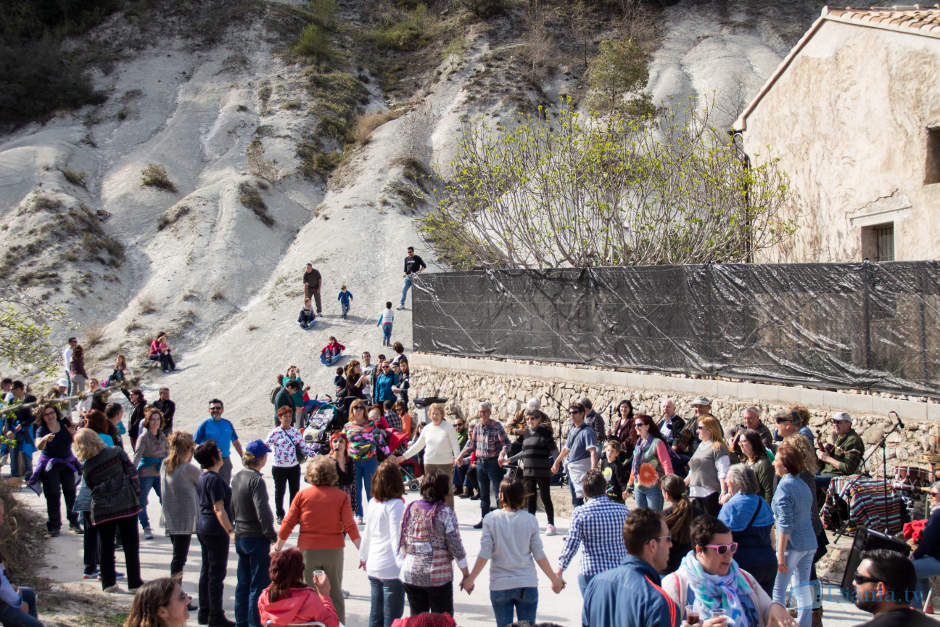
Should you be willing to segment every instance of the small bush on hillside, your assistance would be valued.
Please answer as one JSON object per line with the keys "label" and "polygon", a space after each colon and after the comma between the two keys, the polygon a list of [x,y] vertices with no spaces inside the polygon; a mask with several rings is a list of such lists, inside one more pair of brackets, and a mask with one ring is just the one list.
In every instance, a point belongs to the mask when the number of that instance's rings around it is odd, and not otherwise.
{"label": "small bush on hillside", "polygon": [[420,3],[411,10],[392,12],[383,17],[383,24],[369,33],[369,38],[378,48],[386,50],[411,51],[425,47],[433,41],[438,30],[436,20],[429,14],[427,5]]}
{"label": "small bush on hillside", "polygon": [[141,186],[147,186],[154,187],[175,193],[177,192],[177,188],[170,180],[164,166],[157,164],[151,163],[142,171],[141,178]]}
{"label": "small bush on hillside", "polygon": [[395,119],[401,115],[402,111],[396,110],[388,110],[390,111],[365,113],[359,114],[356,118],[354,136],[356,142],[361,145],[367,144],[371,136],[375,129],[389,121]]}
{"label": "small bush on hillside", "polygon": [[139,302],[140,306],[140,313],[144,315],[148,315],[157,311],[155,304],[152,298],[148,296],[142,297]]}
{"label": "small bush on hillside", "polygon": [[190,213],[190,207],[186,205],[181,205],[181,206],[167,210],[158,218],[157,225],[157,230],[161,231],[180,220],[183,217]]}
{"label": "small bush on hillside", "polygon": [[456,0],[455,4],[473,13],[479,17],[486,18],[504,14],[507,8],[507,4],[506,0]]}
{"label": "small bush on hillside", "polygon": [[322,28],[314,23],[310,23],[304,29],[297,41],[291,49],[291,52],[295,55],[305,57],[310,57],[316,60],[325,60],[329,55],[329,41],[328,36]]}
{"label": "small bush on hillside", "polygon": [[254,213],[267,227],[273,227],[275,220],[267,213],[268,209],[261,196],[260,192],[249,183],[243,181],[239,186],[239,200],[245,207],[251,209]]}
{"label": "small bush on hillside", "polygon": [[246,149],[246,158],[249,172],[274,184],[280,177],[277,159],[268,160],[264,159],[264,148],[262,143],[258,140],[253,140]]}
{"label": "small bush on hillside", "polygon": [[87,189],[86,183],[87,173],[83,171],[79,172],[66,168],[60,170],[65,178],[70,184]]}

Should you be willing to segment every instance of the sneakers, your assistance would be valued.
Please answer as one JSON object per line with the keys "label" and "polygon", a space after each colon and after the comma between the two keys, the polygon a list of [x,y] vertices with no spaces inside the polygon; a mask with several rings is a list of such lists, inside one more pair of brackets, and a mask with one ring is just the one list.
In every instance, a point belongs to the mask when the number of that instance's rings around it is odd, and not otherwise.
{"label": "sneakers", "polygon": [[96,570],[90,573],[83,573],[82,578],[85,579],[96,579],[100,580],[100,570]]}
{"label": "sneakers", "polygon": [[144,537],[145,539],[150,540],[154,539],[154,535],[152,532],[151,528],[147,527],[143,530]]}
{"label": "sneakers", "polygon": [[556,534],[556,530],[554,525],[550,524],[546,525],[545,534],[547,536],[553,536]]}
{"label": "sneakers", "polygon": [[70,530],[79,535],[83,535],[84,534],[84,530],[81,525],[80,525],[76,523],[70,523],[69,526]]}
{"label": "sneakers", "polygon": [[284,517],[283,515],[279,515],[276,517],[277,523],[278,527],[279,526],[282,524]]}
{"label": "sneakers", "polygon": [[399,310],[403,310],[405,309],[405,305],[404,304],[400,304],[397,308]]}
{"label": "sneakers", "polygon": [[477,493],[470,496],[470,500],[480,500],[480,496],[479,493]]}
{"label": "sneakers", "polygon": [[483,525],[483,521],[482,520],[472,526],[475,529],[482,529]]}

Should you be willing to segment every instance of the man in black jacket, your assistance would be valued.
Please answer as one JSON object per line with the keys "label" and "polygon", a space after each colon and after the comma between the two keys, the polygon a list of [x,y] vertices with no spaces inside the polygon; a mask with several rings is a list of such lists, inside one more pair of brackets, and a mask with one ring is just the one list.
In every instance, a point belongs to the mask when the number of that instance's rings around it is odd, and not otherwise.
{"label": "man in black jacket", "polygon": [[235,592],[235,609],[236,625],[249,625],[256,627],[261,625],[258,609],[258,599],[264,589],[270,584],[269,573],[271,545],[278,539],[273,524],[274,518],[269,503],[267,490],[261,471],[265,464],[270,450],[262,440],[255,440],[246,446],[243,461],[245,468],[233,476],[231,503],[234,519],[235,548],[238,556],[237,577]]}
{"label": "man in black jacket", "polygon": [[295,380],[289,380],[277,393],[274,398],[275,413],[274,418],[274,422],[275,428],[279,423],[277,416],[277,412],[280,407],[285,406],[290,407],[292,411],[296,411],[296,406],[293,400],[293,394],[300,390],[300,383]]}
{"label": "man in black jacket", "polygon": [[404,261],[404,275],[405,279],[399,309],[404,309],[407,293],[412,284],[412,279],[414,275],[427,268],[426,264],[419,256],[414,253],[413,247],[408,247],[407,251],[407,255]]}
{"label": "man in black jacket", "polygon": [[175,412],[175,402],[170,399],[170,391],[168,387],[161,387],[159,390],[159,399],[154,402],[154,406],[162,412],[164,417],[164,425],[163,432],[168,436],[173,432],[173,420]]}
{"label": "man in black jacket", "polygon": [[313,268],[312,264],[307,263],[303,277],[304,289],[304,295],[305,299],[313,298],[316,305],[317,315],[322,315],[321,294],[321,276],[319,272]]}

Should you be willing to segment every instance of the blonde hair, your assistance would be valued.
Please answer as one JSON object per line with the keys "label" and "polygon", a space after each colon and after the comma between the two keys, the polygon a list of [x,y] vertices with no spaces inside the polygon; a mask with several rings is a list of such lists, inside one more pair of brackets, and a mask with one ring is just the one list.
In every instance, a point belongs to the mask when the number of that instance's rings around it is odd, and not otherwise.
{"label": "blonde hair", "polygon": [[718,420],[712,416],[708,415],[699,418],[699,424],[710,431],[712,447],[717,450],[727,449],[724,439],[723,430]]}
{"label": "blonde hair", "polygon": [[795,433],[787,436],[783,440],[784,444],[790,445],[800,453],[803,461],[803,467],[812,474],[817,474],[818,470],[818,465],[816,455],[813,446],[806,437],[799,433]]}
{"label": "blonde hair", "polygon": [[73,441],[73,449],[78,460],[83,462],[94,457],[104,450],[107,446],[103,440],[99,437],[98,433],[88,428],[82,428],[77,431]]}
{"label": "blonde hair", "polygon": [[194,439],[192,434],[182,431],[175,431],[170,436],[168,441],[169,449],[168,457],[163,461],[167,474],[171,474],[186,461],[187,454],[193,451],[195,447]]}

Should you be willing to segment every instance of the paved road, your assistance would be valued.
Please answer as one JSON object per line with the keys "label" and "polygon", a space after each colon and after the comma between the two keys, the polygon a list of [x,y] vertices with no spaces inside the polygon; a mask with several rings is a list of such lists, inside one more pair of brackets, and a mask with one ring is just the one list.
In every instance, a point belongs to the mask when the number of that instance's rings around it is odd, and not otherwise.
{"label": "paved road", "polygon": [[[568,586],[558,595],[552,593],[547,579],[539,572],[539,602],[538,621],[554,622],[567,627],[580,625],[581,597],[577,584],[577,559],[565,576]],[[91,590],[100,589],[95,582],[81,580],[81,538],[65,530],[60,537],[49,541],[56,558],[44,567],[42,575],[61,582],[79,582]],[[358,555],[350,542],[346,549],[343,587],[351,594],[346,603],[347,625],[351,627],[368,625],[370,590],[366,574],[358,568]],[[478,579],[474,594],[470,596],[461,591],[455,591],[455,608],[458,624],[464,627],[491,627],[494,623],[489,597],[487,570]],[[168,538],[158,535],[154,540],[141,540],[141,563],[145,580],[168,575],[171,547]],[[857,625],[870,617],[841,599],[836,588],[827,588],[825,596],[825,625],[836,627]],[[457,498],[456,507],[462,537],[471,566],[478,552],[481,532],[471,527],[480,517],[479,502]],[[195,596],[200,562],[198,541],[194,538],[185,572],[184,587]],[[568,520],[560,518],[556,520],[559,534],[553,537],[543,537],[544,546],[551,563],[555,565],[563,547],[563,535],[567,532]],[[234,619],[233,599],[237,558],[232,547],[224,592],[228,616]],[[149,510],[152,523],[160,521],[160,506],[152,495]],[[38,510],[44,511],[44,501],[24,490],[23,497]],[[118,569],[122,570],[123,555],[118,554]],[[196,626],[196,617],[194,612],[189,624]],[[544,516],[541,512],[536,515],[544,526]],[[409,501],[417,497],[413,493],[405,496]],[[296,541],[296,531],[289,545]],[[273,495],[273,486],[269,484],[269,492]],[[154,525],[154,531],[159,534],[160,530]],[[457,582],[461,576],[456,572]]]}

